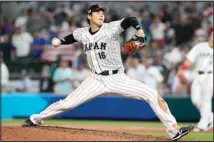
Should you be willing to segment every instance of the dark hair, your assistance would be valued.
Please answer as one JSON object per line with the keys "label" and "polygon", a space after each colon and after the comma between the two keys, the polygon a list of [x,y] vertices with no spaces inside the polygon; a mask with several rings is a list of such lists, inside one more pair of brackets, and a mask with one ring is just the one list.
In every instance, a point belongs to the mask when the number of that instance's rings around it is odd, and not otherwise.
{"label": "dark hair", "polygon": [[[88,14],[87,15],[88,17],[88,15],[92,15],[93,12],[100,11],[100,10],[104,12],[104,13],[108,13],[109,9],[108,7],[102,7],[101,5],[95,4],[97,5],[93,5],[90,7],[89,8],[87,12]],[[90,20],[88,18],[87,16],[87,18],[87,21],[90,26]]]}

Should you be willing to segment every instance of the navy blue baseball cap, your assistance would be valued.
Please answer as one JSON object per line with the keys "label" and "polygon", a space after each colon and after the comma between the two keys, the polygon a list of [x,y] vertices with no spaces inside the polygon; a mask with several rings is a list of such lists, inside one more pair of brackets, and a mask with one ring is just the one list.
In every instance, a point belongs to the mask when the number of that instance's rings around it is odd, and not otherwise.
{"label": "navy blue baseball cap", "polygon": [[91,13],[96,11],[101,10],[105,13],[108,13],[109,12],[109,8],[104,6],[99,5],[101,4],[98,4],[90,6],[87,12],[87,14],[91,15]]}

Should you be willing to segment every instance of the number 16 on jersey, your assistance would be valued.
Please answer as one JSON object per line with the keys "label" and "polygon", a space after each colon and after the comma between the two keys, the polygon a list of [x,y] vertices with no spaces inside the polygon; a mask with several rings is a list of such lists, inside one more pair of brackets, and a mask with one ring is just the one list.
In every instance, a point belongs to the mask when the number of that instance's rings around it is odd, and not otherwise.
{"label": "number 16 on jersey", "polygon": [[106,57],[105,52],[99,52],[98,54],[100,59],[105,59]]}

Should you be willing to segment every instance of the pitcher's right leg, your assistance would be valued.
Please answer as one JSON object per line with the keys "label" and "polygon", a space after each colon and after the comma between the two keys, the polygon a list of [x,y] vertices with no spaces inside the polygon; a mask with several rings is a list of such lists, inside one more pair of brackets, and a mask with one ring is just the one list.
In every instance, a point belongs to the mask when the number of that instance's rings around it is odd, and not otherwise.
{"label": "pitcher's right leg", "polygon": [[106,85],[111,91],[125,97],[138,99],[143,100],[144,100],[149,103],[149,104],[155,113],[162,122],[166,127],[167,128],[167,132],[173,140],[177,140],[179,139],[190,132],[193,128],[193,126],[191,125],[187,127],[181,128],[177,125],[177,121],[171,113],[169,109],[167,104],[158,93],[156,90],[152,89],[146,85],[125,75],[124,73],[120,73],[120,74],[109,76]]}
{"label": "pitcher's right leg", "polygon": [[102,94],[105,88],[104,84],[98,80],[92,77],[88,77],[85,81],[83,81],[81,85],[70,94],[64,99],[59,101],[52,104],[47,108],[39,114],[34,114],[30,116],[30,119],[34,124],[39,125],[42,123],[43,119],[45,119],[50,118],[68,110],[72,109],[78,106],[83,103],[88,101]]}

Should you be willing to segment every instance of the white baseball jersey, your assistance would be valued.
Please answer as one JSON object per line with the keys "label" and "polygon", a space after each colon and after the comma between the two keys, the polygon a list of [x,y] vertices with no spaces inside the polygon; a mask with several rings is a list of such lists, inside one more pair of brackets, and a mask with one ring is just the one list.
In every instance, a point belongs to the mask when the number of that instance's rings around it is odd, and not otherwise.
{"label": "white baseball jersey", "polygon": [[75,39],[76,40],[84,45],[84,50],[87,56],[87,59],[89,66],[90,69],[97,72],[97,73],[101,73],[102,71],[111,70],[115,70],[123,68],[123,63],[122,63],[120,47],[119,35],[123,30],[119,24],[123,21],[121,20],[117,21],[116,21],[109,23],[104,23],[98,32],[92,35],[89,31],[89,27],[81,28],[76,29],[73,33],[73,35]]}
{"label": "white baseball jersey", "polygon": [[187,55],[187,59],[191,61],[191,62],[195,64],[195,67],[197,71],[205,71],[205,72],[209,71],[213,71],[213,48],[210,47],[208,42],[201,42],[203,43],[199,43],[195,45]]}

